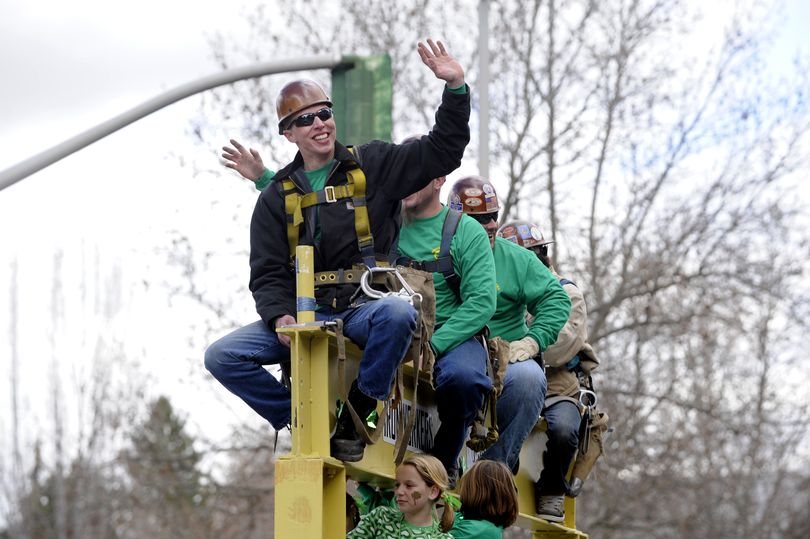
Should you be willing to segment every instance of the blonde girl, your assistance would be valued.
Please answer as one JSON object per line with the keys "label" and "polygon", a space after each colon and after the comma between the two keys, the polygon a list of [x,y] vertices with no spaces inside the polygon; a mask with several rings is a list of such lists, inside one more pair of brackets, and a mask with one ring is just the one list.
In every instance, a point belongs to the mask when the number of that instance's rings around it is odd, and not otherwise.
{"label": "blonde girl", "polygon": [[357,527],[348,534],[346,538],[357,539],[387,537],[417,539],[453,539],[448,532],[453,524],[453,512],[449,507],[444,511],[440,523],[436,509],[436,504],[444,495],[448,485],[447,473],[440,461],[434,457],[427,455],[414,455],[405,459],[397,469],[394,494],[397,508],[382,506],[375,509],[362,519]]}

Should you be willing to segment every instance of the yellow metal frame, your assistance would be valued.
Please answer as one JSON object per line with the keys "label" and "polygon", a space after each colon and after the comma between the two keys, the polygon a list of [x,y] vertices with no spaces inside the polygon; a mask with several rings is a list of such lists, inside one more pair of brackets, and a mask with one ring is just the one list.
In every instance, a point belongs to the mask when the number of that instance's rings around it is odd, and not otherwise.
{"label": "yellow metal frame", "polygon": [[[314,322],[314,276],[311,246],[298,246],[296,251],[298,296],[298,324],[278,330],[291,337],[292,379],[292,446],[290,454],[278,458],[276,465],[275,508],[275,538],[312,538],[335,539],[344,537],[346,477],[384,487],[391,487],[394,478],[393,446],[382,442],[367,447],[362,462],[347,464],[330,457],[329,439],[334,419],[334,408],[337,395],[337,362],[329,360],[336,356],[334,336],[325,324]],[[522,467],[516,479],[519,491],[520,514],[516,525],[532,531],[534,539],[587,539],[587,535],[577,530],[575,523],[575,499],[565,498],[565,521],[562,526],[534,517],[534,492],[532,479]],[[362,353],[354,346],[347,346],[347,378],[356,371]],[[433,402],[433,392],[426,381],[420,381],[419,402]],[[413,384],[412,371],[405,369],[405,399],[410,399]],[[529,462],[540,457],[524,446],[520,462]]]}

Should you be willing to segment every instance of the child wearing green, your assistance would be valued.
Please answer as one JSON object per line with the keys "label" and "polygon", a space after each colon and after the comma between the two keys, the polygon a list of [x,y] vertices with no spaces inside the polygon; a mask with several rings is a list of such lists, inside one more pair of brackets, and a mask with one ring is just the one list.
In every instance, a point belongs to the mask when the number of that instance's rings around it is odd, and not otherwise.
{"label": "child wearing green", "polygon": [[503,463],[489,460],[479,460],[461,477],[459,495],[462,505],[461,510],[456,516],[453,527],[450,532],[455,539],[502,539],[503,530],[515,522],[518,512],[517,489],[510,471]]}
{"label": "child wearing green", "polygon": [[453,523],[453,511],[445,510],[440,521],[437,517],[435,506],[438,500],[443,497],[448,485],[447,473],[439,460],[429,455],[413,455],[405,460],[397,469],[394,494],[398,508],[387,506],[378,507],[362,518],[358,526],[347,535],[347,539],[368,539],[386,537],[416,539],[454,539],[448,532]]}

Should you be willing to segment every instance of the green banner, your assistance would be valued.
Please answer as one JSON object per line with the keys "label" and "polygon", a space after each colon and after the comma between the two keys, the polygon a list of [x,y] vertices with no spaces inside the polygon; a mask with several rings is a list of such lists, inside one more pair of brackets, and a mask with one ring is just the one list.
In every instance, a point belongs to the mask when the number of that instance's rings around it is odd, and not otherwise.
{"label": "green banner", "polygon": [[392,90],[390,57],[386,54],[367,56],[347,56],[342,59],[341,65],[332,69],[332,98],[337,127],[337,138],[343,145],[357,145],[376,139],[390,142],[392,129]]}

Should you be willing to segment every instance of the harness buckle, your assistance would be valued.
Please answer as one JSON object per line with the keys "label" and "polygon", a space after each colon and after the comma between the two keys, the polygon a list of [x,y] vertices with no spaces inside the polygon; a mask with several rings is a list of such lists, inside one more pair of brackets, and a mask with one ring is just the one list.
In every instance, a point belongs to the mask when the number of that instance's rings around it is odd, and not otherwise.
{"label": "harness buckle", "polygon": [[328,203],[333,203],[337,202],[337,198],[336,198],[334,186],[326,186],[324,189],[325,196],[327,204]]}

